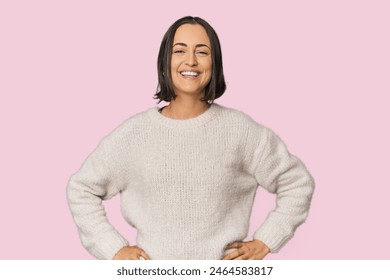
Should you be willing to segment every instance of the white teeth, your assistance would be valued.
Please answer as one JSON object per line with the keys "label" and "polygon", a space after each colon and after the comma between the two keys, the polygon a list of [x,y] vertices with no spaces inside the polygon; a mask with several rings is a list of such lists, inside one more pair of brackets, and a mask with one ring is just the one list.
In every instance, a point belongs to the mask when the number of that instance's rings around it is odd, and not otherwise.
{"label": "white teeth", "polygon": [[199,74],[196,72],[188,71],[184,71],[180,73],[185,76],[193,76],[197,77]]}

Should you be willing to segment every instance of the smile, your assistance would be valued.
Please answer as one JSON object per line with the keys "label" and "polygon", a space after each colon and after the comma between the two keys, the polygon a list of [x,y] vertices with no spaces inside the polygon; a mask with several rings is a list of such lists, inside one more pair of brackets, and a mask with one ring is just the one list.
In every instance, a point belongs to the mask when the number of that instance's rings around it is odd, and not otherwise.
{"label": "smile", "polygon": [[187,77],[197,77],[199,74],[199,72],[189,71],[184,71],[180,72],[181,75]]}

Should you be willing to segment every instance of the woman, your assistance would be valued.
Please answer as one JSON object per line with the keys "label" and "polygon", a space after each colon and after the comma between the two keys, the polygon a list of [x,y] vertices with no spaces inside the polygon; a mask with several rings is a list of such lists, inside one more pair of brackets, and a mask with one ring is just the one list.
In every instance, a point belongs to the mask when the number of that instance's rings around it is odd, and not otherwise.
{"label": "woman", "polygon": [[[244,113],[218,105],[213,101],[224,93],[226,87],[223,74],[221,50],[217,34],[207,22],[197,17],[184,17],[175,22],[166,33],[161,44],[158,60],[159,88],[154,98],[170,103],[161,109],[153,108],[131,117],[103,139],[97,148],[86,160],[80,170],[71,177],[67,190],[69,205],[80,234],[83,245],[94,256],[101,259],[262,259],[270,252],[276,252],[293,236],[295,229],[306,219],[314,187],[313,179],[299,159],[289,153],[281,140],[270,130],[256,123]],[[277,206],[255,233],[251,241],[242,241],[247,237],[250,215],[256,190],[259,185],[276,194]],[[121,210],[126,221],[137,229],[137,245],[131,245],[113,228],[106,218],[101,199],[108,199],[119,193],[121,194]]]}

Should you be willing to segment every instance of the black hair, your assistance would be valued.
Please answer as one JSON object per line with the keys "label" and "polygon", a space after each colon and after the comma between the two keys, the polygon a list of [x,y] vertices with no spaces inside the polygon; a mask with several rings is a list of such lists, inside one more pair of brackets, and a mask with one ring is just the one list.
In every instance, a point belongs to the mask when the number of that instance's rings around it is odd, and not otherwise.
{"label": "black hair", "polygon": [[174,36],[179,27],[184,24],[199,24],[205,29],[210,41],[211,46],[212,68],[211,78],[208,84],[205,88],[205,95],[201,100],[211,104],[214,100],[222,96],[226,89],[226,84],[224,79],[221,46],[217,34],[210,24],[198,17],[187,16],[177,20],[177,21],[173,23],[164,35],[159,51],[157,64],[158,74],[158,85],[156,93],[154,96],[155,99],[159,99],[159,103],[162,101],[170,102],[176,98],[176,94],[174,93],[171,74],[171,61]]}

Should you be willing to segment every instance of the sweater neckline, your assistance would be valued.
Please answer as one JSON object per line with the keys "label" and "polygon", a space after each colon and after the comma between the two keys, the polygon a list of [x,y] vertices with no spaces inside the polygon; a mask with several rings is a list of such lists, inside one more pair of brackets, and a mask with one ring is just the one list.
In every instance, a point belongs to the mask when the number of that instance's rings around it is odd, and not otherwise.
{"label": "sweater neckline", "polygon": [[187,119],[181,120],[177,119],[173,119],[165,116],[158,111],[162,108],[155,107],[149,110],[149,115],[152,120],[157,122],[165,126],[173,128],[180,128],[182,129],[198,127],[203,125],[214,119],[220,110],[221,106],[213,102],[206,111],[199,115],[195,117]]}

